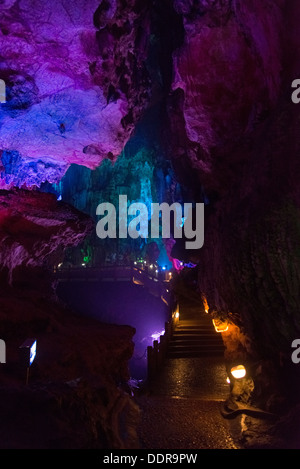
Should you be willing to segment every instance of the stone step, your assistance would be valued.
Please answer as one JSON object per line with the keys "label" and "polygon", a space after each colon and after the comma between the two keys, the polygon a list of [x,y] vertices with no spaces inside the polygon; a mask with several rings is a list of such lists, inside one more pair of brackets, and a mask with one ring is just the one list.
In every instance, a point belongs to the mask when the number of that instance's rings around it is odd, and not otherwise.
{"label": "stone step", "polygon": [[194,358],[219,356],[223,356],[224,352],[223,350],[210,350],[204,349],[206,350],[196,350],[176,351],[168,351],[167,356],[167,358],[173,359],[178,358]]}
{"label": "stone step", "polygon": [[207,323],[193,322],[195,323],[185,324],[181,324],[177,325],[176,329],[192,329],[204,327],[209,327],[214,329],[214,327],[212,323],[208,322]]}
{"label": "stone step", "polygon": [[190,317],[185,316],[185,320],[181,318],[173,334],[168,347],[167,356],[169,358],[186,358],[199,357],[222,356],[224,353],[225,348],[220,334],[216,333],[211,318],[205,315],[199,317],[199,315],[190,316]]}
{"label": "stone step", "polygon": [[224,344],[220,343],[216,344],[217,343],[199,343],[193,344],[189,343],[179,344],[170,343],[168,349],[171,350],[175,350],[192,349],[205,349],[209,350],[216,349],[224,349]]}
{"label": "stone step", "polygon": [[200,330],[195,329],[193,330],[176,330],[173,332],[173,336],[179,337],[182,336],[201,336],[205,335],[218,336],[214,330],[208,329],[198,329]]}
{"label": "stone step", "polygon": [[177,333],[181,334],[185,331],[188,335],[189,334],[200,332],[213,332],[214,334],[216,333],[215,329],[209,326],[200,327],[184,327],[176,328],[174,331],[174,333],[179,332]]}
{"label": "stone step", "polygon": [[178,325],[186,325],[201,324],[212,324],[212,319],[208,317],[202,317],[204,318],[200,318],[190,319],[180,320],[178,323]]}
{"label": "stone step", "polygon": [[223,344],[222,340],[217,337],[204,337],[198,338],[200,337],[197,337],[193,338],[174,338],[170,341],[169,345],[175,346],[186,345],[190,344],[193,345],[206,344],[217,345],[221,344],[222,346]]}

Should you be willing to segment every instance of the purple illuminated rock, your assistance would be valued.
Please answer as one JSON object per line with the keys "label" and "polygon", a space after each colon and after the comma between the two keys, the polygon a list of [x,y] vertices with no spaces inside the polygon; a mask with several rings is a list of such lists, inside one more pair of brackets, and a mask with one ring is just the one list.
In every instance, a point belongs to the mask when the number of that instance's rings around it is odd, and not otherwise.
{"label": "purple illuminated rock", "polygon": [[184,44],[173,53],[173,81],[172,86],[173,94],[169,113],[173,131],[178,135],[173,150],[174,155],[180,158],[187,154],[191,166],[203,177],[206,184],[215,184],[213,170],[215,163],[212,153],[217,149],[232,145],[251,133],[262,117],[273,108],[277,100],[281,82],[282,58],[282,44],[281,40],[283,28],[281,2],[238,1],[233,3],[226,0],[213,0],[197,2],[176,0],[173,5],[182,17],[185,33]]}
{"label": "purple illuminated rock", "polygon": [[[92,0],[69,2],[36,0],[3,1],[0,7],[0,45],[1,55],[0,78],[6,81],[7,104],[1,104],[0,113],[1,132],[0,137],[0,152],[17,152],[20,156],[17,174],[6,167],[1,171],[2,187],[14,185],[39,186],[43,181],[58,182],[69,166],[74,163],[95,169],[105,157],[113,159],[119,155],[128,139],[147,99],[145,92],[148,85],[142,62],[148,42],[143,43],[143,39],[147,34],[147,27],[141,37],[142,42],[136,54],[134,50],[138,30],[132,26],[137,14],[132,11],[132,5],[122,7],[121,2]],[[132,78],[138,70],[140,75]]]}

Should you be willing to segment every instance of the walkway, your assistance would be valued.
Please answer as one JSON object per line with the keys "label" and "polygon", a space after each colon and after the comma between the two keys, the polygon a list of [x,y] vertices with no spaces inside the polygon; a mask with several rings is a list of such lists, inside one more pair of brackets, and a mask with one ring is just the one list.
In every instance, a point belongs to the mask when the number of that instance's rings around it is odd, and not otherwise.
{"label": "walkway", "polygon": [[[147,393],[136,398],[141,410],[141,417],[139,433],[141,449],[239,449],[238,441],[239,431],[239,419],[229,420],[223,418],[220,411],[222,404],[228,396],[229,390],[223,355],[219,353],[216,357],[203,352],[196,354],[192,353],[183,358],[176,358],[176,354],[167,358],[163,370],[152,383]],[[192,316],[183,315],[183,319],[192,320]]]}
{"label": "walkway", "polygon": [[139,432],[141,448],[146,449],[238,449],[239,447],[236,442],[238,435],[238,421],[225,420],[220,413],[222,403],[228,395],[228,386],[226,382],[226,375],[222,362],[218,359],[199,358],[167,359],[166,366],[162,373],[154,383],[148,395],[143,395],[137,398],[141,411],[141,418]]}
{"label": "walkway", "polygon": [[169,282],[172,277],[172,272],[165,270],[157,269],[152,265],[148,266],[147,264],[134,262],[128,265],[105,265],[97,267],[90,267],[84,266],[78,267],[55,267],[52,273],[53,278],[57,283],[72,282],[76,283],[83,281],[93,283],[97,282],[110,283],[118,282],[131,283],[145,287],[149,293],[156,297],[160,298],[169,306],[172,302]]}

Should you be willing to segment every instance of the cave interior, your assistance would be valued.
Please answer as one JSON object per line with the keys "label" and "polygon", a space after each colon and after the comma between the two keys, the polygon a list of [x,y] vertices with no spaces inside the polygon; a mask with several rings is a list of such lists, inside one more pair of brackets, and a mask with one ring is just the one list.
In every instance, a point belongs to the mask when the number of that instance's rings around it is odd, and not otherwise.
{"label": "cave interior", "polygon": [[[70,3],[57,0],[4,0],[0,5],[0,257],[1,261],[0,338],[6,346],[0,365],[1,448],[130,448],[137,444],[129,431],[124,435],[115,421],[130,419],[137,409],[128,388],[131,359],[153,341],[152,334],[163,329],[169,311],[157,299],[135,298],[131,290],[112,284],[101,292],[86,284],[61,286],[52,271],[77,268],[86,273],[105,264],[150,261],[160,271],[173,272],[173,295],[193,298],[200,310],[229,325],[224,339],[226,364],[245,364],[248,376],[234,394],[238,401],[280,416],[280,429],[288,441],[299,448],[299,406],[300,365],[296,354],[300,332],[300,191],[299,137],[300,113],[292,97],[292,83],[300,74],[299,2],[293,0],[76,0]],[[98,204],[107,202],[117,207],[120,195],[127,195],[128,203],[159,204],[204,204],[204,245],[199,249],[186,249],[185,239],[123,238],[100,239],[96,232]],[[29,386],[24,386],[25,374],[19,363],[19,347],[28,336],[37,338],[37,356],[30,372]]]}

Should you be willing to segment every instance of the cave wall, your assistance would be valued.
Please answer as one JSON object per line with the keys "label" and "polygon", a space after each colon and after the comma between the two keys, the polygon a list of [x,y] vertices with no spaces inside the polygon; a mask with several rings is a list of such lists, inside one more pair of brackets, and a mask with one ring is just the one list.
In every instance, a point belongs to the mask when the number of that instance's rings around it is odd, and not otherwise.
{"label": "cave wall", "polygon": [[[103,159],[114,161],[130,137],[134,126],[148,101],[149,79],[144,60],[148,47],[148,25],[147,6],[134,2],[80,1],[73,3],[18,0],[8,0],[0,4],[0,75],[6,86],[5,102],[0,104],[0,188],[1,286],[1,337],[7,344],[7,361],[3,366],[0,381],[1,403],[1,448],[129,448],[138,445],[135,432],[138,410],[134,404],[127,383],[130,378],[128,364],[134,349],[132,339],[136,331],[130,327],[102,325],[87,318],[81,320],[57,301],[52,286],[51,268],[60,261],[65,248],[81,244],[95,227],[91,218],[73,207],[40,189],[43,184],[59,183],[71,164],[83,165],[87,168],[97,168]],[[25,387],[25,375],[18,370],[18,348],[27,336],[38,338],[38,356],[30,374],[30,387]],[[130,81],[129,70],[135,74],[135,79]]]}
{"label": "cave wall", "polygon": [[[93,178],[101,174],[101,185],[119,154],[123,155],[114,165],[115,174],[123,175],[124,150],[146,110],[160,102],[161,107],[159,145],[151,150],[157,153],[164,149],[159,164],[164,167],[164,154],[175,172],[177,181],[188,188],[188,194],[193,200],[206,202],[204,246],[196,255],[199,266],[199,286],[212,311],[228,317],[235,325],[236,348],[231,344],[230,353],[255,360],[263,359],[280,374],[290,365],[290,343],[299,334],[299,206],[300,202],[298,150],[299,113],[291,98],[291,84],[299,72],[298,4],[297,0],[199,0],[151,2],[111,0],[66,3],[25,0],[7,0],[0,5],[1,77],[7,82],[7,102],[0,106],[1,187],[7,189],[15,187],[39,188],[44,184],[55,184],[62,189],[61,180],[72,164],[85,167],[77,178],[79,186],[74,200],[71,193],[65,194],[69,202],[89,212],[98,195]],[[2,263],[9,271],[21,260],[30,265],[32,248],[39,254],[43,247],[24,241],[28,249],[20,248],[21,256],[9,244],[15,235],[10,219],[8,237],[3,245]],[[41,196],[45,209],[56,212],[56,202],[51,205]],[[139,153],[131,148],[129,156],[135,163]],[[7,228],[5,220],[7,207],[3,204],[4,234]],[[161,197],[169,195],[169,185]],[[144,164],[148,157],[147,151],[142,158]],[[159,162],[155,154],[153,166]],[[8,207],[13,201],[7,196]]]}
{"label": "cave wall", "polygon": [[[58,184],[42,184],[42,190],[55,193],[56,197],[87,214],[97,223],[96,209],[99,204],[106,202],[112,203],[116,208],[118,214],[119,195],[126,195],[128,208],[132,203],[143,202],[148,210],[149,224],[151,216],[151,204],[166,202],[170,204],[174,202],[185,203],[187,195],[186,189],[178,183],[177,178],[169,158],[162,146],[161,141],[160,130],[164,125],[161,100],[148,110],[137,125],[134,133],[115,162],[107,160],[94,170],[78,165],[72,165]],[[147,239],[133,239],[129,238],[115,240],[98,238],[95,229],[76,250],[69,249],[67,254],[70,261],[74,264],[81,264],[85,258],[89,266],[98,266],[102,264],[118,250],[122,257],[127,256],[133,261],[144,256],[150,244],[155,241],[160,251],[159,265],[172,267],[163,240],[159,238],[152,239],[150,231]],[[83,256],[78,255],[79,248],[83,250]]]}
{"label": "cave wall", "polygon": [[82,164],[90,168],[96,168],[104,158],[115,159],[121,152],[148,100],[149,80],[144,61],[148,47],[148,26],[147,5],[143,6],[140,2],[77,1],[70,4],[56,0],[52,2],[23,0],[1,2],[0,41],[1,55],[0,74],[6,85],[6,103],[2,103],[0,109],[1,132],[0,137],[1,165],[1,187],[6,188],[14,186],[38,187],[44,182],[59,182],[71,163]]}
{"label": "cave wall", "polygon": [[[129,448],[138,447],[136,429],[140,412],[131,398],[129,363],[134,351],[135,328],[128,326],[107,325],[87,317],[80,317],[71,309],[57,299],[55,292],[55,279],[52,275],[53,267],[58,261],[66,248],[81,243],[95,227],[92,218],[63,202],[57,202],[56,195],[14,188],[10,191],[0,190],[0,238],[1,242],[0,303],[0,336],[5,345],[5,360],[1,357],[0,393],[1,399],[0,449],[78,449]],[[19,349],[27,338],[35,338],[37,342],[37,355],[30,369],[28,382],[26,368],[20,360]]]}
{"label": "cave wall", "polygon": [[[253,375],[261,382],[272,382],[274,387],[293,388],[289,379],[299,381],[299,372],[291,360],[291,342],[299,336],[299,267],[299,160],[299,111],[291,99],[291,85],[299,70],[299,60],[296,17],[300,14],[297,2],[271,1],[236,1],[174,2],[175,9],[182,15],[185,32],[184,44],[174,52],[173,61],[174,77],[169,102],[169,117],[170,133],[176,133],[176,138],[170,147],[175,167],[197,175],[198,181],[193,184],[195,194],[203,187],[209,202],[206,206],[204,246],[198,254],[199,270],[199,287],[207,300],[211,311],[232,322],[232,334],[226,337],[228,358],[254,364]],[[257,377],[258,361],[264,371]]]}

